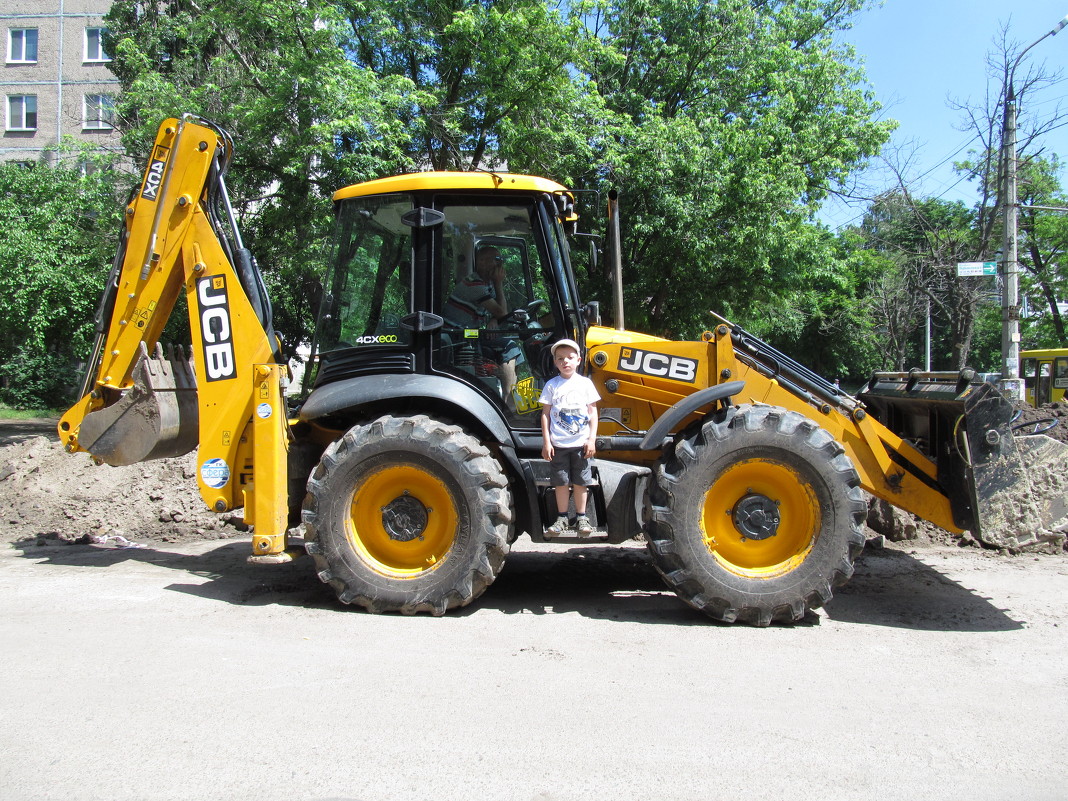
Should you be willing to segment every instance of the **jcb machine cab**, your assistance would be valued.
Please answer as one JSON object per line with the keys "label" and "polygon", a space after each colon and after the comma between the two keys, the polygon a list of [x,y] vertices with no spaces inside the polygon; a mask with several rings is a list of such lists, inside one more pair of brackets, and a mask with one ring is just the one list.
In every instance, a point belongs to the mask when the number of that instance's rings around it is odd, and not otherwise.
{"label": "jcb machine cab", "polygon": [[[540,391],[554,373],[549,343],[564,337],[584,340],[587,324],[568,261],[564,225],[573,213],[571,197],[563,187],[545,179],[518,175],[436,172],[388,178],[340,190],[334,198],[338,228],[313,349],[312,386],[293,428],[311,458],[296,474],[312,469],[304,511],[306,548],[342,599],[374,610],[435,611],[466,603],[496,578],[510,543],[523,531],[541,539],[549,471],[541,458]],[[617,540],[637,535],[632,492],[628,522],[611,531]],[[605,497],[601,492],[596,505],[604,539]],[[620,475],[645,477],[649,469],[628,467]]]}
{"label": "jcb machine cab", "polygon": [[[554,373],[548,345],[564,337],[584,343],[584,368],[602,396],[590,509],[597,530],[583,542],[611,544],[644,535],[655,567],[680,598],[717,619],[762,624],[800,619],[853,573],[870,493],[954,532],[968,529],[1022,542],[1065,510],[1017,503],[1029,493],[1020,449],[1008,428],[1009,405],[993,388],[957,374],[876,374],[862,400],[851,396],[725,320],[694,342],[676,342],[598,325],[596,307],[581,302],[569,260],[568,234],[575,222],[572,193],[550,180],[513,174],[436,172],[394,177],[341,189],[334,197],[338,231],[325,273],[320,313],[299,407],[285,405],[286,373],[257,265],[242,245],[223,180],[233,149],[225,133],[203,120],[188,117],[163,123],[140,191],[128,207],[123,239],[98,316],[98,339],[81,399],[61,420],[59,430],[68,451],[88,451],[100,462],[123,464],[198,450],[198,482],[206,505],[219,511],[240,507],[253,527],[253,561],[270,564],[303,552],[289,527],[303,522],[303,547],[340,600],[374,612],[441,613],[472,601],[495,580],[516,537],[539,539],[555,513],[539,425],[541,387]],[[149,354],[180,292],[185,294],[190,315],[192,365],[181,352]],[[1005,534],[988,516],[994,512],[1017,527]]]}

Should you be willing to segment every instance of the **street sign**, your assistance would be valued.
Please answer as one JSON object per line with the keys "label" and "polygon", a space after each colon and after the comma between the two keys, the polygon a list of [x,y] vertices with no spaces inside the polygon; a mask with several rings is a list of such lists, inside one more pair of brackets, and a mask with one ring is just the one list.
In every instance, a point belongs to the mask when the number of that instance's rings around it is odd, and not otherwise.
{"label": "street sign", "polygon": [[997,261],[987,261],[985,262],[961,262],[957,263],[957,273],[958,277],[972,277],[993,276],[997,275]]}

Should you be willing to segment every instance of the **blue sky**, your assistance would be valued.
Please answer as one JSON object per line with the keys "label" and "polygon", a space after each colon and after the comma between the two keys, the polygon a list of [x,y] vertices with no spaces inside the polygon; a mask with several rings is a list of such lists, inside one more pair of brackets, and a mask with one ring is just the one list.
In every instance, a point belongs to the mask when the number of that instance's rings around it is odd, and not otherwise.
{"label": "blue sky", "polygon": [[[912,153],[908,174],[913,189],[922,195],[974,203],[974,188],[953,173],[952,160],[963,158],[972,143],[972,133],[963,131],[961,114],[948,106],[948,98],[983,104],[987,91],[987,61],[1003,24],[1010,24],[1009,38],[1025,47],[1049,31],[1068,13],[1068,0],[894,0],[885,0],[883,5],[861,14],[843,38],[853,44],[864,63],[868,79],[883,107],[882,116],[900,121],[890,145]],[[1068,66],[1068,26],[1053,37],[1047,37],[1029,52],[1017,73],[1017,85],[1028,63],[1054,71]],[[848,207],[833,201],[826,204],[820,218],[833,228],[859,220],[863,206]],[[1039,109],[1051,113],[1058,103],[1068,112],[1068,81],[1033,97]],[[1046,148],[1068,161],[1068,125],[1048,134],[1043,141]],[[873,172],[865,177],[878,189],[892,186],[892,175]]]}

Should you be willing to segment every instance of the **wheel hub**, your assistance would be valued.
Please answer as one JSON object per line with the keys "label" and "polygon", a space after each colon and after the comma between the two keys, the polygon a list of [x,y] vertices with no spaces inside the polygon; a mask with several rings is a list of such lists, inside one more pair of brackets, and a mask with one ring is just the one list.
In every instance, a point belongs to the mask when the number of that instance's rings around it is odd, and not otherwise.
{"label": "wheel hub", "polygon": [[406,491],[382,508],[382,524],[390,539],[403,542],[407,542],[417,538],[422,539],[428,523],[428,516],[431,510]]}
{"label": "wheel hub", "polygon": [[779,511],[777,503],[768,497],[760,494],[748,494],[737,502],[732,512],[734,524],[745,539],[763,540],[776,535],[780,520]]}

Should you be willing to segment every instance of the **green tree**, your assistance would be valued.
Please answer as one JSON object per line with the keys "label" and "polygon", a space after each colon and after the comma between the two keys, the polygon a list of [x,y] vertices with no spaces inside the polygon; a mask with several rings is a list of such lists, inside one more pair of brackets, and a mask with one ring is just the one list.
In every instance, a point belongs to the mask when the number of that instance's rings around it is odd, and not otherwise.
{"label": "green tree", "polygon": [[122,210],[115,183],[129,177],[111,170],[106,162],[83,153],[71,153],[52,166],[41,163],[30,168],[0,163],[0,261],[0,400],[16,407],[57,407],[63,403],[80,378],[76,363],[89,352],[94,332],[93,317],[118,240]]}
{"label": "green tree", "polygon": [[804,288],[795,293],[789,317],[796,322],[790,326],[778,324],[770,337],[771,344],[801,360],[807,367],[824,376],[840,379],[844,387],[853,388],[861,384],[874,370],[886,368],[883,358],[884,350],[877,328],[874,299],[869,289],[890,268],[879,254],[859,246],[859,238],[855,231],[835,237],[829,232],[821,231],[823,243],[811,250],[811,265],[805,269],[809,277]]}
{"label": "green tree", "polygon": [[863,246],[884,256],[887,268],[870,287],[878,309],[879,326],[886,332],[887,352],[893,356],[894,368],[900,370],[923,363],[924,332],[929,314],[933,323],[932,368],[937,369],[959,369],[965,366],[988,367],[993,354],[974,352],[975,324],[981,308],[989,304],[992,287],[988,278],[961,278],[956,275],[956,264],[961,261],[974,261],[980,244],[975,213],[959,202],[948,202],[935,198],[915,199],[905,189],[886,193],[872,205],[859,229]]}
{"label": "green tree", "polygon": [[[543,0],[404,0],[340,0],[352,40],[349,56],[360,67],[401,88],[405,99],[402,121],[408,133],[409,154],[414,161],[437,170],[469,170],[507,166],[530,169],[547,147],[561,150],[553,135],[574,133],[577,126],[569,117],[581,98],[571,69],[582,24],[576,18],[566,18],[554,5]],[[567,140],[581,148],[579,136]]]}
{"label": "green tree", "polygon": [[[110,49],[125,90],[119,105],[129,132],[127,144],[144,149],[160,119],[185,109],[215,119],[235,132],[239,155],[231,174],[247,241],[259,258],[281,313],[280,329],[303,339],[309,322],[311,244],[324,238],[330,192],[346,183],[415,168],[502,169],[546,175],[581,189],[622,190],[628,322],[656,333],[692,335],[711,325],[708,310],[718,309],[763,332],[798,331],[811,310],[812,275],[834,273],[835,250],[809,221],[827,187],[877,150],[892,126],[871,120],[877,108],[849,51],[833,37],[868,0],[585,0],[577,2],[530,0],[245,0],[199,7],[194,0],[118,0],[109,15]],[[587,295],[606,286],[603,272],[584,281]]]}
{"label": "green tree", "polygon": [[[1021,298],[1027,299],[1033,314],[1020,320],[1024,347],[1059,346],[1066,344],[1066,328],[1058,303],[1067,295],[1061,263],[1064,249],[1064,214],[1028,206],[1067,206],[1059,181],[1060,164],[1056,155],[1044,156],[1044,144],[1049,134],[1065,124],[1063,109],[1040,101],[1046,94],[1064,84],[1063,72],[1032,64],[1029,58],[1022,61],[1023,45],[1011,40],[1008,25],[1001,28],[994,50],[988,56],[988,83],[996,89],[987,92],[984,104],[957,103],[970,130],[974,132],[981,145],[955,167],[976,185],[976,258],[992,261],[1003,247],[1006,166],[1003,162],[1002,127],[1008,85],[1011,79],[1017,105],[1016,127],[1017,179],[1018,201],[1021,205],[1018,223],[1017,241],[1021,271]],[[992,352],[1001,352],[999,341]]]}
{"label": "green tree", "polygon": [[114,71],[124,86],[117,105],[128,151],[144,157],[161,120],[187,111],[211,119],[232,132],[238,144],[229,179],[245,240],[261,264],[275,307],[276,326],[295,344],[308,338],[315,295],[315,267],[330,224],[329,195],[342,185],[411,167],[403,128],[395,112],[400,101],[389,81],[381,81],[346,56],[350,44],[346,22],[335,3],[318,0],[296,3],[285,0],[248,0],[200,5],[193,0],[177,0],[163,4],[148,0],[117,0],[107,16]]}
{"label": "green tree", "polygon": [[108,16],[115,71],[125,86],[119,105],[129,148],[144,151],[161,119],[186,110],[212,119],[232,131],[239,147],[230,178],[247,244],[259,260],[275,304],[277,327],[295,341],[306,340],[312,320],[317,257],[330,225],[330,195],[345,184],[416,169],[473,169],[499,166],[514,152],[543,152],[546,139],[554,135],[546,120],[565,118],[576,97],[568,62],[578,27],[540,0],[473,2],[469,0],[308,0],[245,0],[202,6],[191,0],[177,0],[164,4],[143,0],[117,0]]}
{"label": "green tree", "polygon": [[1068,331],[1060,305],[1068,296],[1068,198],[1062,190],[1059,177],[1062,167],[1055,154],[1050,159],[1034,158],[1021,165],[1019,173],[1019,198],[1021,206],[1018,222],[1019,259],[1022,270],[1021,289],[1023,295],[1029,302],[1032,314],[1025,318],[1023,335],[1026,347],[1063,347],[1068,345]]}
{"label": "green tree", "polygon": [[769,315],[770,308],[787,309],[796,304],[814,266],[810,258],[822,241],[809,222],[827,187],[875,152],[888,136],[893,124],[873,122],[876,106],[848,49],[836,43],[833,35],[866,5],[862,0],[797,2],[669,0],[591,0],[578,6],[595,38],[583,67],[611,116],[597,140],[600,152],[581,179],[582,185],[619,187],[623,200],[628,323],[659,334],[693,334],[710,325],[708,310],[716,309],[768,333],[790,315]]}

